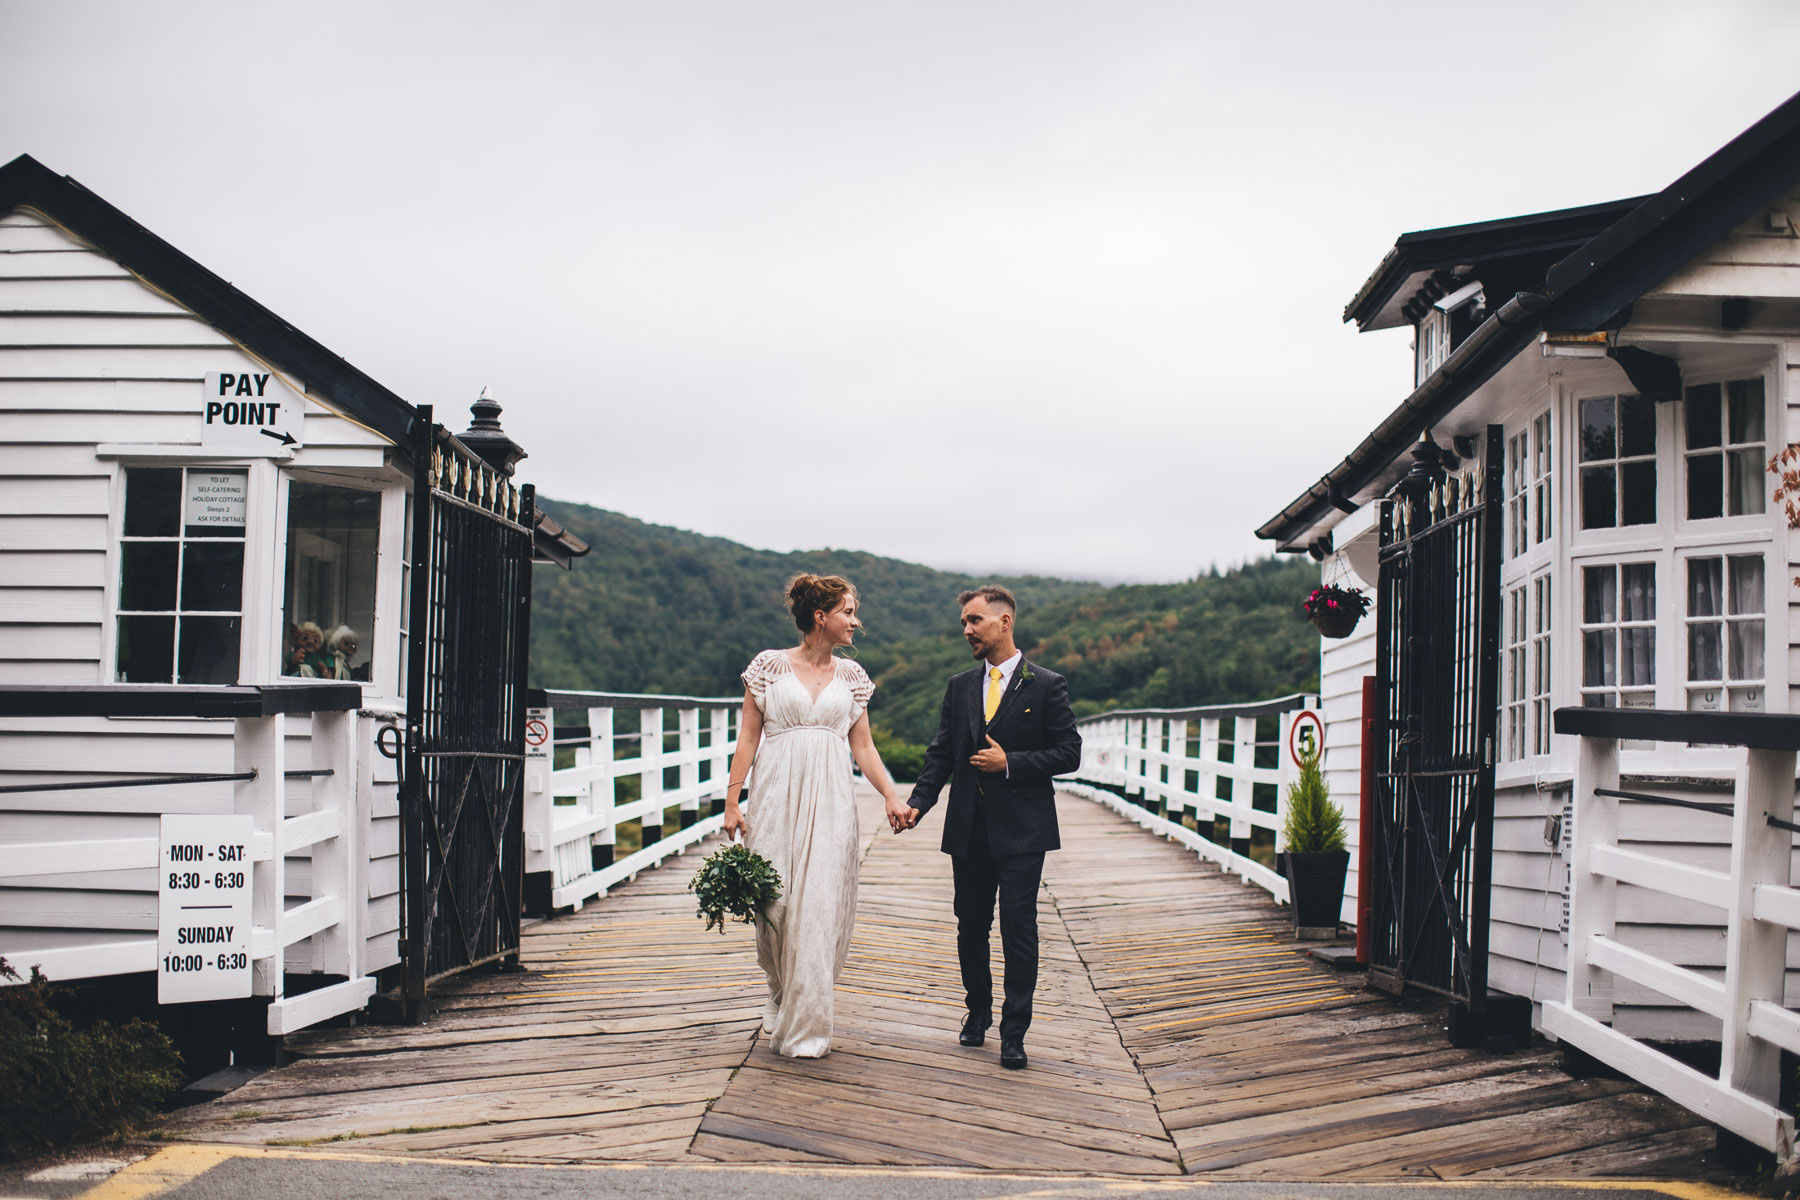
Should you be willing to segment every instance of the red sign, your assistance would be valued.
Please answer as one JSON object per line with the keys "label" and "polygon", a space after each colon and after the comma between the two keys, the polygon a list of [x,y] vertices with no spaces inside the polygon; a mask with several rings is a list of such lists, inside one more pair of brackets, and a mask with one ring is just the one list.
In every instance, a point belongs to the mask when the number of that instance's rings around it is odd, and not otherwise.
{"label": "red sign", "polygon": [[1320,717],[1311,710],[1302,710],[1296,713],[1290,726],[1288,745],[1291,760],[1296,767],[1300,767],[1304,755],[1321,752],[1323,745],[1323,729]]}
{"label": "red sign", "polygon": [[529,746],[536,747],[544,745],[550,736],[550,729],[547,722],[539,718],[529,718],[525,726],[525,740]]}

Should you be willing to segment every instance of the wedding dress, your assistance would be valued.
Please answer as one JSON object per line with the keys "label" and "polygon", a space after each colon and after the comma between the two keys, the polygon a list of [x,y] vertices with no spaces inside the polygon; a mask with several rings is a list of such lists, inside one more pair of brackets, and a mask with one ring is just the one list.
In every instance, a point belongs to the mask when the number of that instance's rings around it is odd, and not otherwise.
{"label": "wedding dress", "polygon": [[782,893],[757,924],[757,954],[770,988],[762,1026],[774,1051],[788,1057],[821,1057],[829,1052],[833,1025],[833,989],[849,948],[855,915],[859,836],[847,734],[865,709],[875,686],[861,666],[849,659],[835,659],[835,674],[814,700],[783,650],[766,650],[755,657],[741,676],[764,717],[763,733],[747,792],[748,847],[773,863],[782,880]]}

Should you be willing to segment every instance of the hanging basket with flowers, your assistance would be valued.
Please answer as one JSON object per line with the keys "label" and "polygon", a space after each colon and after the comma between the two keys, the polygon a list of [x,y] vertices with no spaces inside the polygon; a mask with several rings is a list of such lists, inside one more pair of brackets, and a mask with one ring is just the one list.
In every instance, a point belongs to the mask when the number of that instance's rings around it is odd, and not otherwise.
{"label": "hanging basket with flowers", "polygon": [[1305,614],[1315,624],[1322,635],[1329,638],[1344,638],[1352,632],[1371,604],[1370,597],[1358,588],[1341,586],[1336,584],[1325,584],[1313,590],[1303,603]]}

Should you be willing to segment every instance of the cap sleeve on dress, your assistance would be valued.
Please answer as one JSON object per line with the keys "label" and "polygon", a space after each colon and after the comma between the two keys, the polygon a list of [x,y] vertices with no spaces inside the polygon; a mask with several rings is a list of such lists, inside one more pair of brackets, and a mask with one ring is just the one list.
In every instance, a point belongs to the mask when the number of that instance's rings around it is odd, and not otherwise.
{"label": "cap sleeve on dress", "polygon": [[840,661],[845,662],[845,680],[850,689],[857,712],[855,717],[860,717],[862,711],[867,709],[871,697],[876,687],[864,668],[857,662],[845,659]]}
{"label": "cap sleeve on dress", "polygon": [[761,709],[766,690],[777,677],[782,664],[777,661],[777,656],[785,657],[779,650],[765,650],[754,657],[740,676],[746,687]]}

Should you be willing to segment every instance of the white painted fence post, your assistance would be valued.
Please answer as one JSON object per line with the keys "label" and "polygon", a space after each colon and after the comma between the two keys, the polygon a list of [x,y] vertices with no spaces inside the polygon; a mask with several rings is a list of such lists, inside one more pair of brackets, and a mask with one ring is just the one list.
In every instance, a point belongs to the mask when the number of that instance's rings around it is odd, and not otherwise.
{"label": "white painted fence post", "polygon": [[591,814],[605,819],[605,824],[590,837],[590,857],[595,868],[610,866],[614,860],[617,830],[612,816],[616,800],[615,738],[614,731],[615,709],[609,708],[588,708],[589,742],[587,749],[590,762],[602,764],[601,774],[591,782],[587,793]]}
{"label": "white painted fence post", "polygon": [[699,760],[701,748],[699,744],[700,714],[698,708],[685,707],[678,710],[679,746],[680,829],[690,829],[699,819]]}
{"label": "white painted fence post", "polygon": [[665,793],[663,772],[664,746],[664,709],[655,708],[642,710],[640,719],[642,768],[640,797],[647,801],[653,799],[659,802],[652,813],[644,816],[639,824],[642,831],[641,847],[647,847],[661,838],[663,815],[661,801]]}
{"label": "white painted fence post", "polygon": [[1592,936],[1613,937],[1616,927],[1616,881],[1593,871],[1594,850],[1618,843],[1618,799],[1596,794],[1600,790],[1619,788],[1618,743],[1616,739],[1582,735],[1579,739],[1573,810],[1570,924],[1568,947],[1567,1003],[1571,1009],[1608,1025],[1613,1021],[1613,983],[1609,972],[1588,965]]}
{"label": "white painted fence post", "polygon": [[356,811],[359,716],[353,712],[318,712],[311,715],[310,759],[313,769],[330,769],[331,775],[311,778],[311,793],[315,812],[336,811],[339,816],[339,835],[314,844],[311,849],[313,901],[329,895],[339,898],[339,920],[316,933],[311,940],[313,970],[355,979],[361,976],[361,949],[366,893],[359,897],[353,887],[361,873],[355,867],[366,859]]}
{"label": "white painted fence post", "polygon": [[[285,862],[280,843],[280,825],[285,816],[285,716],[278,714],[268,717],[234,719],[234,772],[256,772],[254,779],[238,781],[234,787],[234,813],[253,817],[257,849],[253,852],[252,919],[252,991],[255,995],[280,997],[283,977],[284,951],[279,934],[281,914],[285,906]],[[260,858],[266,846],[268,858]]]}
{"label": "white painted fence post", "polygon": [[1248,815],[1254,808],[1254,789],[1249,773],[1254,767],[1256,748],[1256,720],[1252,717],[1239,716],[1234,719],[1234,750],[1231,775],[1231,801],[1232,811],[1229,835],[1234,853],[1248,855],[1253,827]]}
{"label": "white painted fence post", "polygon": [[1183,810],[1191,806],[1185,799],[1186,780],[1188,772],[1187,741],[1188,722],[1184,719],[1171,719],[1168,723],[1167,745],[1169,750],[1168,761],[1169,780],[1165,793],[1167,800],[1167,818],[1180,824]]}
{"label": "white painted fence post", "polygon": [[1792,834],[1769,824],[1769,819],[1793,820],[1796,758],[1794,751],[1748,749],[1736,778],[1731,866],[1732,901],[1729,913],[1720,1080],[1728,1086],[1775,1106],[1779,1100],[1780,1046],[1749,1034],[1751,1007],[1760,1001],[1782,1008],[1789,932],[1784,924],[1754,919],[1756,890],[1760,886],[1789,887],[1792,852]]}
{"label": "white painted fence post", "polygon": [[729,775],[730,754],[732,749],[730,733],[731,709],[721,704],[710,711],[710,725],[709,748],[711,752],[708,786],[708,790],[714,800],[713,809],[715,813],[722,812],[724,795]]}

